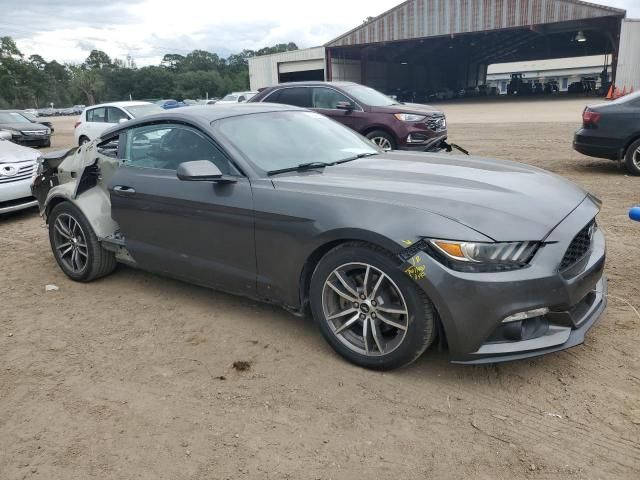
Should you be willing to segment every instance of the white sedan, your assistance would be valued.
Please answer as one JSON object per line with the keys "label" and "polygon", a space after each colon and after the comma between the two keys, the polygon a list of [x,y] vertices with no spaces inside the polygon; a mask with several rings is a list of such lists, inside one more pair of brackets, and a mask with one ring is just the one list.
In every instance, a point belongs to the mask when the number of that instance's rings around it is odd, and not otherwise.
{"label": "white sedan", "polygon": [[11,135],[5,136],[0,130],[0,214],[28,208],[35,206],[37,202],[31,192],[30,185],[37,168],[37,161],[41,154],[37,150],[15,144],[10,141]]}
{"label": "white sedan", "polygon": [[164,110],[158,105],[142,101],[124,101],[94,105],[84,109],[74,127],[74,137],[77,145],[81,145],[99,137],[105,131],[115,125],[132,119],[151,114],[164,112]]}

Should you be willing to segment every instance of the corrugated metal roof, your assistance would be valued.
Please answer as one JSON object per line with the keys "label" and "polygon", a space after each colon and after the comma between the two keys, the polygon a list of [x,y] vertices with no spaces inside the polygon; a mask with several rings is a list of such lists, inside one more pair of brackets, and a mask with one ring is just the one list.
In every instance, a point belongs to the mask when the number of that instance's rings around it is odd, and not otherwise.
{"label": "corrugated metal roof", "polygon": [[610,16],[625,16],[627,11],[577,0],[408,0],[366,23],[327,43],[326,47],[356,45],[458,34],[510,28]]}

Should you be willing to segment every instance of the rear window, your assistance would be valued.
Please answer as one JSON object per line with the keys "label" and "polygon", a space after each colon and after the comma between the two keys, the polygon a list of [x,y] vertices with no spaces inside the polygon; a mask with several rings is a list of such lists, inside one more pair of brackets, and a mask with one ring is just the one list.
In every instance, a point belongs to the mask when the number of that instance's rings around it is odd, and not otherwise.
{"label": "rear window", "polygon": [[103,123],[107,121],[106,116],[106,108],[100,107],[89,110],[86,112],[87,122],[94,122]]}

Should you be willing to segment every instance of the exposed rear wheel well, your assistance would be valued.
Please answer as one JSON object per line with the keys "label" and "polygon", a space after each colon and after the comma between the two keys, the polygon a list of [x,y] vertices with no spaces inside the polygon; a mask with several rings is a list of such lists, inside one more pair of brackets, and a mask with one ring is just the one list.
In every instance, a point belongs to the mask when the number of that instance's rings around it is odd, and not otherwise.
{"label": "exposed rear wheel well", "polygon": [[50,201],[46,207],[44,214],[48,224],[48,219],[51,212],[57,205],[66,201],[69,201],[65,198],[61,197],[55,197],[50,200]]}

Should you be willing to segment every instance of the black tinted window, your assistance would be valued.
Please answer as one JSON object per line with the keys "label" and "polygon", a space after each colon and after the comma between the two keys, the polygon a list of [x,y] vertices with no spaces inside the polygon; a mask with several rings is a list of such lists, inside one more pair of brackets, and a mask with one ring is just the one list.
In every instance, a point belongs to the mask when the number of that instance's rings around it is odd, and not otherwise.
{"label": "black tinted window", "polygon": [[88,122],[99,122],[99,123],[107,121],[106,116],[106,109],[107,108],[103,107],[92,109],[87,111],[86,116]]}
{"label": "black tinted window", "polygon": [[223,174],[235,174],[227,160],[215,145],[200,132],[192,128],[180,125],[151,125],[132,129],[128,131],[124,157],[128,164],[139,167],[175,170],[181,163],[198,160],[208,160],[215,164]]}
{"label": "black tinted window", "polygon": [[303,87],[296,87],[292,88],[285,88],[270,95],[266,100],[268,102],[278,103],[290,105],[307,108],[311,108],[312,104],[311,94],[312,90],[311,88]]}

